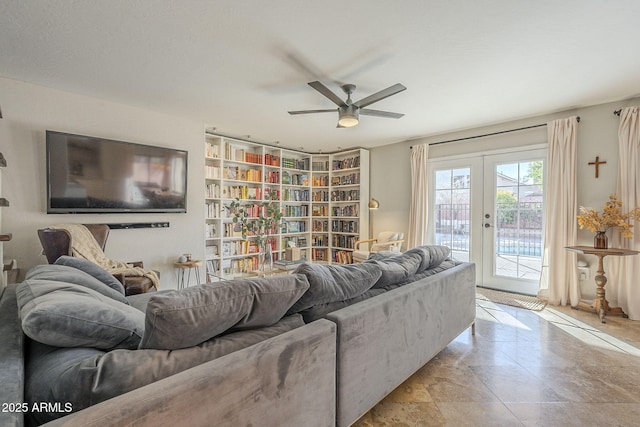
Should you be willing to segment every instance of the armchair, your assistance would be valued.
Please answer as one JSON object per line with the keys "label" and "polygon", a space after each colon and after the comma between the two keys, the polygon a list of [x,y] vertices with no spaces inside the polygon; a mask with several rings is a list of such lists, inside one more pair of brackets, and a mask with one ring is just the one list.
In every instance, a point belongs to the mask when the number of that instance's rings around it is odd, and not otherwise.
{"label": "armchair", "polygon": [[[39,238],[43,248],[43,252],[49,264],[53,264],[60,256],[72,256],[71,239],[71,235],[67,230],[55,228],[37,229]],[[114,273],[113,275],[117,280],[121,282],[125,290],[125,295],[130,295],[139,294],[155,290],[154,282],[146,276],[129,276],[122,273]],[[110,230],[107,224],[85,224],[85,227],[91,232],[101,250],[104,251]],[[141,261],[129,262],[135,267],[144,267]]]}
{"label": "armchair", "polygon": [[[369,258],[370,254],[374,252],[400,252],[404,237],[404,233],[398,232],[392,232],[386,231],[378,234],[377,238],[355,241],[353,257],[354,262],[361,262]],[[369,250],[360,249],[360,245],[367,242]]]}

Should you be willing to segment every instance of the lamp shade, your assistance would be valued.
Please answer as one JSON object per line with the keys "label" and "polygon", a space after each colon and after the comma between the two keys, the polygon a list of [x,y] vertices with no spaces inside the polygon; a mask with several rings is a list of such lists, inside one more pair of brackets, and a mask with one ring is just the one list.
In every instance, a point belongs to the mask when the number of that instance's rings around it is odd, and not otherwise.
{"label": "lamp shade", "polygon": [[368,206],[368,208],[371,209],[378,209],[380,204],[378,203],[380,202],[373,198],[369,201]]}

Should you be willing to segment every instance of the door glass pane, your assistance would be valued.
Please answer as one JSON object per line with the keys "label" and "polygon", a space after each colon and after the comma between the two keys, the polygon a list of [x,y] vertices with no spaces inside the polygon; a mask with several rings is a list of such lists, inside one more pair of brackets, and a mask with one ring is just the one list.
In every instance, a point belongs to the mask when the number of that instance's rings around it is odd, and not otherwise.
{"label": "door glass pane", "polygon": [[523,279],[539,280],[542,262],[542,218],[543,210],[542,161],[530,161],[526,162],[501,164],[496,166],[495,241],[495,275]]}
{"label": "door glass pane", "polygon": [[470,168],[439,170],[435,172],[435,204],[433,214],[433,219],[435,227],[436,244],[447,246],[451,248],[453,257],[461,261],[469,262],[470,201],[471,197],[470,190]]}

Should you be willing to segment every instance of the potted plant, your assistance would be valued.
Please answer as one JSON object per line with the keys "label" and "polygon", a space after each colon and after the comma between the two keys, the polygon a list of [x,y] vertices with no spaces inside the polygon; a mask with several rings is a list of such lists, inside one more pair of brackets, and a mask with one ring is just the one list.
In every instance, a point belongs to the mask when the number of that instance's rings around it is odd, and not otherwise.
{"label": "potted plant", "polygon": [[276,193],[271,191],[266,199],[262,201],[250,203],[241,203],[241,199],[237,198],[228,205],[225,206],[232,218],[233,223],[240,227],[241,235],[244,240],[251,239],[257,246],[259,250],[259,269],[264,272],[266,265],[272,266],[272,247],[269,236],[279,233],[279,229],[283,215],[280,208]]}

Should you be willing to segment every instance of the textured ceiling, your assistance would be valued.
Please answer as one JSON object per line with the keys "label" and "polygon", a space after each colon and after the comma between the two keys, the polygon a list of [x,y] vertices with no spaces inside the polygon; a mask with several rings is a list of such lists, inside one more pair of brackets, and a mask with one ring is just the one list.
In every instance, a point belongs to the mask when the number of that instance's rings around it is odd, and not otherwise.
{"label": "textured ceiling", "polygon": [[[0,0],[0,76],[197,120],[228,135],[251,135],[253,140],[313,151],[361,146],[372,147],[408,139],[640,96],[640,1],[569,0],[407,1],[197,0],[56,0],[44,1]],[[319,79],[342,97],[337,81],[357,84],[354,101],[398,82],[409,89],[370,106],[376,109],[405,113],[400,120],[363,116],[357,128],[336,129],[337,113],[290,116],[288,110],[333,108],[333,104],[306,84]]]}

